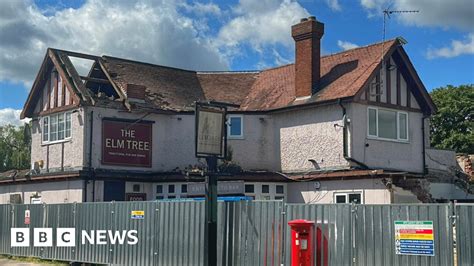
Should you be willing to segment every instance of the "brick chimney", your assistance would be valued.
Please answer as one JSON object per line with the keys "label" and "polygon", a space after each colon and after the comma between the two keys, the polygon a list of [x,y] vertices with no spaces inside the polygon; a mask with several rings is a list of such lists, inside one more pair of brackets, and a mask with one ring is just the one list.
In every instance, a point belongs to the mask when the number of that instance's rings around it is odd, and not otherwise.
{"label": "brick chimney", "polygon": [[296,98],[310,96],[319,89],[320,73],[320,63],[321,59],[320,50],[320,41],[324,33],[324,24],[316,20],[315,16],[309,16],[311,17],[301,19],[300,23],[292,26],[292,36],[295,41],[295,91]]}

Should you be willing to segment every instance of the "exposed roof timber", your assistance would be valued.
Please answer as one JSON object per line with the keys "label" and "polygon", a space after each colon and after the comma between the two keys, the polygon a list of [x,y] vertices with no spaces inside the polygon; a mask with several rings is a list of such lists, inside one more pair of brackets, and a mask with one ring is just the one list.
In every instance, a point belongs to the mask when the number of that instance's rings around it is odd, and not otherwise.
{"label": "exposed roof timber", "polygon": [[100,57],[97,61],[101,69],[108,79],[112,85],[112,86],[116,91],[120,98],[120,100],[124,101],[124,104],[129,111],[131,110],[131,106],[127,99],[127,98],[123,91],[116,85],[107,69],[104,65],[102,57],[101,59]]}
{"label": "exposed roof timber", "polygon": [[98,56],[92,55],[75,52],[68,51],[64,50],[56,49],[49,48],[52,50],[59,52],[68,56],[80,58],[87,59],[95,61],[100,57]]}
{"label": "exposed roof timber", "polygon": [[[32,88],[39,86],[44,83],[45,79],[45,74],[48,68],[48,63],[50,62],[48,59],[48,54],[47,52],[43,60],[40,68],[33,83]],[[29,111],[32,99],[37,97],[34,96],[37,94],[35,90],[33,89],[32,89],[29,94],[27,100],[24,105],[24,106],[20,115],[20,118],[23,119],[27,116],[27,112]]]}
{"label": "exposed roof timber", "polygon": [[92,77],[80,76],[81,79],[86,81],[91,82],[103,84],[111,84],[111,82],[107,79],[94,78]]}
{"label": "exposed roof timber", "polygon": [[[64,66],[66,71],[77,89],[81,92],[82,100],[86,102],[90,102],[89,101],[94,105],[95,101],[87,89],[86,89],[84,84],[80,78],[79,75],[74,66],[70,60],[67,55],[61,52],[57,52],[59,56],[59,58],[61,62],[61,66]],[[53,54],[55,54],[54,51]]]}

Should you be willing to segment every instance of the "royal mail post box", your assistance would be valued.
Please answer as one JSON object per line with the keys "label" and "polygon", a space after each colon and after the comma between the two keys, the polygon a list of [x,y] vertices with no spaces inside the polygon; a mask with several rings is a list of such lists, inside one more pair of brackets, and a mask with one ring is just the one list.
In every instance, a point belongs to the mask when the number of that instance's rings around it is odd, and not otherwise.
{"label": "royal mail post box", "polygon": [[313,250],[314,240],[314,221],[310,221],[302,219],[294,220],[288,222],[291,229],[291,266],[313,266],[314,264]]}

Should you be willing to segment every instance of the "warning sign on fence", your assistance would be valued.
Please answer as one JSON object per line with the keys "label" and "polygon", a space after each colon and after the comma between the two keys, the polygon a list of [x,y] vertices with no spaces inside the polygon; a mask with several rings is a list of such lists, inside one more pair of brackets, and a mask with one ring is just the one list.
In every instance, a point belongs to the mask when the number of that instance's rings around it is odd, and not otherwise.
{"label": "warning sign on fence", "polygon": [[141,210],[134,210],[132,211],[131,212],[131,219],[144,219],[145,213],[145,211]]}
{"label": "warning sign on fence", "polygon": [[395,221],[395,248],[396,254],[401,255],[411,255],[434,256],[434,246],[433,221]]}
{"label": "warning sign on fence", "polygon": [[29,225],[30,223],[30,210],[25,210],[24,215],[24,223],[25,225]]}

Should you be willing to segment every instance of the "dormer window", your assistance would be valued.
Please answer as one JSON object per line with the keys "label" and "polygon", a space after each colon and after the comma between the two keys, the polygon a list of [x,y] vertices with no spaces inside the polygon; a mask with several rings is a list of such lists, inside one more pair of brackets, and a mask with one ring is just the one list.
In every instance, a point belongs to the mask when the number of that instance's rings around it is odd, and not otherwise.
{"label": "dormer window", "polygon": [[67,112],[63,113],[53,114],[49,116],[45,116],[42,118],[43,134],[43,144],[48,144],[62,141],[67,140],[71,138],[71,112]]}

